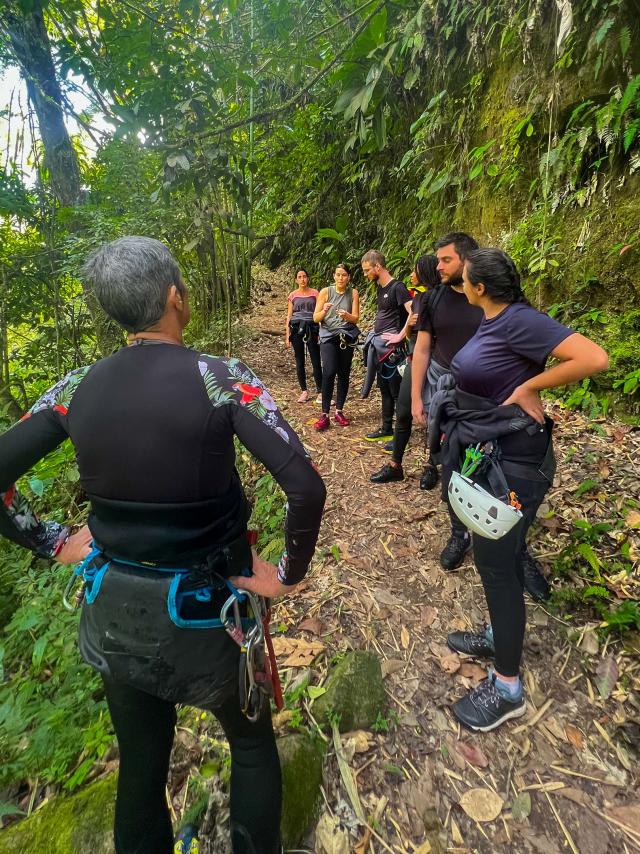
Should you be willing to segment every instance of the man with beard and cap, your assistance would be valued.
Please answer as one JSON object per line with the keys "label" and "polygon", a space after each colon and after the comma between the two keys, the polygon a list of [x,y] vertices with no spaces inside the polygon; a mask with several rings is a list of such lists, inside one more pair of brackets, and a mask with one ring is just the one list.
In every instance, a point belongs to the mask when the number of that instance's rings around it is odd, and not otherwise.
{"label": "man with beard and cap", "polygon": [[[462,277],[464,262],[467,255],[478,248],[476,240],[464,232],[451,232],[439,238],[434,245],[438,263],[437,267],[442,284],[432,292],[429,299],[423,300],[416,327],[418,333],[412,361],[412,415],[418,424],[426,424],[425,409],[441,375],[450,372],[450,365],[455,356],[475,334],[483,316],[476,306],[470,304],[464,293]],[[451,534],[440,556],[441,567],[448,571],[456,570],[462,563],[466,554],[471,548],[471,535],[453,512],[447,500],[451,524]],[[549,587],[538,564],[525,547],[522,557],[524,567],[525,589],[537,601],[547,600],[549,593]],[[423,395],[425,376],[429,387],[429,394]],[[434,467],[434,482],[437,475]]]}

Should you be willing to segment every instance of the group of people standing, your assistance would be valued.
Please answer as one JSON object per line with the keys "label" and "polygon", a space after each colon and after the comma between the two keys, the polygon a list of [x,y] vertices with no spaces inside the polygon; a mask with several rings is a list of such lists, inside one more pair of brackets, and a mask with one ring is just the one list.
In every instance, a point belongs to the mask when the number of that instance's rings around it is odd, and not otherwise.
{"label": "group of people standing", "polygon": [[[100,674],[120,751],[114,834],[116,854],[171,854],[174,840],[165,790],[179,702],[210,710],[221,723],[231,750],[230,822],[233,854],[275,854],[280,851],[281,775],[269,703],[250,703],[258,665],[263,688],[272,682],[264,658],[270,598],[293,593],[312,563],[327,493],[321,475],[259,377],[237,358],[218,358],[186,347],[182,333],[190,318],[188,287],[173,256],[160,241],[131,235],[104,245],[89,259],[81,275],[107,314],[128,333],[128,345],[94,364],[76,368],[52,386],[0,440],[0,535],[57,564],[75,564],[84,584],[74,602],[81,607],[79,645],[82,658]],[[384,257],[375,250],[362,257],[362,272],[377,285],[377,315],[367,343],[366,395],[376,376],[382,397],[382,425],[366,437],[375,442],[393,437],[391,462],[372,479],[378,483],[399,480],[412,420],[429,426],[430,462],[424,477],[431,487],[441,464],[443,495],[450,509],[452,531],[440,560],[445,570],[457,567],[471,546],[486,596],[490,625],[477,632],[452,632],[446,640],[454,651],[496,660],[488,678],[452,706],[456,719],[474,730],[487,731],[525,712],[520,666],[525,624],[526,534],[553,476],[552,422],[545,416],[539,394],[544,389],[568,384],[607,368],[607,354],[596,344],[529,306],[522,292],[518,273],[511,259],[498,249],[480,249],[468,235],[453,233],[436,242],[435,255],[419,258],[412,277],[413,294],[387,270]],[[360,315],[359,295],[350,285],[350,269],[340,264],[331,287],[314,293],[305,270],[299,270],[289,304],[287,339],[297,355],[302,402],[308,398],[301,354],[308,348],[323,411],[315,429],[327,430],[336,380],[335,423],[348,426],[344,411]],[[90,504],[89,523],[74,533],[64,519],[41,520],[14,483],[69,437],[75,448],[81,486]],[[285,549],[275,565],[253,551],[247,526],[251,510],[235,465],[236,438],[267,467],[286,495]],[[489,465],[487,479],[498,472],[508,492],[492,496],[472,474]],[[194,850],[183,834],[175,851]],[[545,370],[549,355],[558,362]]]}
{"label": "group of people standing", "polygon": [[[485,593],[491,623],[476,632],[453,632],[446,637],[450,648],[461,654],[495,659],[489,678],[452,706],[455,717],[474,730],[487,731],[526,711],[520,672],[525,625],[524,590],[539,602],[549,597],[549,586],[538,563],[526,548],[526,535],[555,473],[551,419],[545,416],[539,392],[576,381],[607,368],[608,356],[598,345],[531,306],[522,291],[519,274],[510,256],[496,248],[481,248],[469,234],[452,231],[434,242],[434,255],[421,255],[412,271],[410,289],[388,271],[384,256],[374,249],[361,257],[362,274],[376,285],[377,313],[364,345],[367,376],[361,397],[368,394],[374,369],[381,394],[382,424],[364,437],[369,440],[390,442],[391,459],[369,478],[378,485],[404,479],[402,463],[413,423],[426,427],[429,457],[419,485],[431,490],[438,481],[438,464],[442,464],[442,496],[450,516],[450,534],[439,558],[444,571],[458,570],[471,548]],[[340,317],[334,318],[331,330],[325,326],[338,285],[320,292],[312,315],[321,341],[323,416],[314,426],[319,430],[328,429],[330,396],[323,391],[333,387],[334,365],[331,361],[325,379],[323,342],[342,335]],[[355,340],[351,339],[336,412],[337,424],[349,424],[343,413]],[[477,483],[468,477],[452,485],[452,474],[464,469],[462,456],[468,448],[475,467],[486,474]],[[487,507],[487,487],[498,479],[508,503]],[[509,515],[505,508],[515,513],[497,537],[491,530],[492,518]],[[342,293],[348,285],[350,306],[357,303],[345,271]],[[358,309],[348,316],[351,331],[358,318]],[[546,370],[549,357],[558,363]],[[298,365],[305,350],[298,348]]]}

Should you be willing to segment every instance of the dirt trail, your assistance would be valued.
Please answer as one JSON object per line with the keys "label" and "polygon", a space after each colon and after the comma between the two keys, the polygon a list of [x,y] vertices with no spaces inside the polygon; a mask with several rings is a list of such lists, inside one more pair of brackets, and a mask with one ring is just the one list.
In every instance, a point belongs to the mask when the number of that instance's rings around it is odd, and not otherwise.
{"label": "dirt trail", "polygon": [[[437,561],[448,530],[448,520],[437,490],[421,493],[418,481],[425,455],[415,434],[407,451],[404,482],[375,486],[368,478],[387,459],[380,448],[363,440],[363,435],[379,423],[379,398],[376,391],[368,402],[357,399],[362,375],[359,358],[345,412],[352,424],[317,434],[311,425],[320,412],[315,403],[299,404],[293,356],[274,333],[282,329],[288,280],[284,273],[259,272],[259,299],[248,321],[256,335],[242,355],[265,382],[310,451],[327,484],[328,498],[316,561],[300,595],[279,605],[278,619],[287,626],[287,636],[323,641],[327,654],[315,664],[314,683],[321,682],[330,656],[344,649],[363,648],[374,650],[382,661],[390,710],[363,752],[356,752],[350,762],[364,814],[378,816],[369,850],[400,852],[443,850],[462,852],[581,852],[595,854],[640,850],[640,814],[637,753],[619,735],[638,718],[638,659],[619,645],[600,645],[592,624],[568,623],[529,601],[524,667],[529,709],[526,717],[483,736],[461,731],[447,707],[485,675],[483,664],[461,660],[444,645],[448,630],[476,627],[486,618],[482,588],[471,558],[458,573],[444,574]],[[339,776],[336,759],[330,753],[324,790],[326,815],[321,818],[323,839],[334,830],[333,850],[344,851],[345,831],[354,826],[354,809]],[[587,419],[557,411],[560,486],[547,499],[562,514],[566,484],[580,484],[583,474],[573,463],[561,463],[569,447],[578,444]],[[621,436],[590,437],[590,447],[597,458],[598,441],[611,457],[609,442],[617,442],[616,458],[621,482],[637,483],[638,435],[619,428]],[[532,551],[543,556],[557,547],[555,525],[532,532]],[[321,621],[312,625],[320,638],[296,627],[311,616]],[[589,513],[589,496],[575,513],[570,506],[567,519]],[[568,629],[580,631],[580,646],[567,640]],[[365,851],[356,847],[360,832],[349,836],[349,850]],[[500,812],[495,820],[485,820],[492,807]]]}

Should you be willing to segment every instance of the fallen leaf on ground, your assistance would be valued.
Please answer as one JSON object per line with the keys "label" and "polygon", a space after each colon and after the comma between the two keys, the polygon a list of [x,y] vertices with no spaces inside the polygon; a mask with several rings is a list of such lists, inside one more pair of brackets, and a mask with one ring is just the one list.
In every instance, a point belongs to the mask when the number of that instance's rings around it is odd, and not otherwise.
{"label": "fallen leaf on ground", "polygon": [[597,636],[594,629],[589,629],[584,632],[583,637],[579,645],[582,650],[588,654],[593,655],[597,655],[599,648],[599,644]]}
{"label": "fallen leaf on ground", "polygon": [[301,622],[297,627],[297,631],[307,631],[317,636],[321,635],[325,631],[325,627],[320,619],[314,617],[312,618],[308,618]]}
{"label": "fallen leaf on ground", "polygon": [[401,635],[400,633],[402,647],[406,650],[409,648],[410,642],[410,636],[409,632],[404,625],[401,628]]}
{"label": "fallen leaf on ground", "polygon": [[439,664],[444,671],[448,673],[454,673],[460,669],[461,663],[460,659],[456,653],[451,653],[448,655],[439,659]]}
{"label": "fallen leaf on ground", "polygon": [[600,661],[596,670],[596,675],[595,684],[602,698],[607,699],[611,694],[617,681],[619,674],[618,666],[613,655],[609,655],[604,659]]}
{"label": "fallen leaf on ground", "polygon": [[582,751],[584,743],[582,733],[576,727],[567,724],[565,727],[565,732],[566,736],[569,741],[577,750]]}
{"label": "fallen leaf on ground", "polygon": [[512,815],[514,820],[520,822],[528,818],[531,812],[531,797],[529,792],[521,792],[514,800],[512,806]]}
{"label": "fallen leaf on ground", "polygon": [[566,787],[557,791],[558,794],[576,803],[584,805],[589,805],[590,801],[586,793],[580,789],[572,787]]}
{"label": "fallen leaf on ground", "polygon": [[640,834],[640,803],[631,803],[626,805],[609,809],[605,811],[607,816],[614,818],[629,827],[636,833]]}
{"label": "fallen leaf on ground", "polygon": [[395,596],[389,592],[379,588],[372,590],[373,594],[374,602],[378,604],[381,603],[390,606],[397,606],[402,602]]}
{"label": "fallen leaf on ground", "polygon": [[452,815],[451,820],[451,832],[452,840],[455,845],[464,845],[464,840],[460,832],[460,830]]}
{"label": "fallen leaf on ground", "polygon": [[466,661],[462,661],[459,670],[457,671],[458,675],[463,676],[475,682],[478,682],[486,678],[487,672],[485,668],[475,663]]}
{"label": "fallen leaf on ground", "polygon": [[273,637],[273,645],[276,656],[287,656],[287,658],[282,662],[283,666],[300,667],[304,667],[310,665],[319,654],[324,651],[324,644],[318,641],[314,641],[308,642],[302,639],[295,638]]}
{"label": "fallen leaf on ground", "polygon": [[465,792],[460,799],[459,804],[468,816],[474,820],[480,822],[489,822],[495,820],[501,813],[504,802],[493,790],[482,788],[472,788]]}
{"label": "fallen leaf on ground", "polygon": [[629,528],[640,529],[640,511],[635,510],[631,510],[626,516],[626,522]]}
{"label": "fallen leaf on ground", "polygon": [[421,622],[423,626],[430,627],[438,616],[438,609],[432,606],[423,606],[421,609]]}
{"label": "fallen leaf on ground", "polygon": [[321,817],[316,827],[316,839],[315,850],[324,854],[349,854],[350,849],[348,833],[340,828],[340,824],[338,819],[329,815],[328,813],[324,813]]}
{"label": "fallen leaf on ground", "polygon": [[372,740],[372,736],[364,730],[358,730],[342,734],[343,745],[345,749],[353,743],[353,753],[363,753],[369,750]]}
{"label": "fallen leaf on ground", "polygon": [[470,742],[458,741],[455,746],[456,751],[468,762],[473,765],[480,768],[486,768],[489,764],[489,760],[478,746]]}
{"label": "fallen leaf on ground", "polygon": [[386,659],[381,662],[382,677],[384,678],[391,674],[403,669],[407,664],[405,661],[397,659]]}

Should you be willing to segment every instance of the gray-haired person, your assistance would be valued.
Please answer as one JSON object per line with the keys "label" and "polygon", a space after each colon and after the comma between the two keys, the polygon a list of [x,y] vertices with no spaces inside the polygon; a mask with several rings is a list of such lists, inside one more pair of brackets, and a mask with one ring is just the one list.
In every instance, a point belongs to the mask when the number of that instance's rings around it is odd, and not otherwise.
{"label": "gray-haired person", "polygon": [[[178,702],[211,710],[224,728],[231,750],[231,833],[234,852],[278,852],[282,780],[268,703],[257,704],[253,723],[242,712],[239,672],[243,663],[241,646],[221,627],[220,610],[235,588],[268,598],[291,592],[305,574],[314,552],[326,491],[297,435],[284,419],[261,380],[241,361],[210,356],[184,347],[183,330],[189,319],[189,294],[175,259],[161,242],[145,237],[126,237],[103,246],[88,261],[83,273],[106,312],[129,333],[129,345],[91,366],[74,369],[36,402],[28,416],[0,437],[0,534],[43,556],[68,564],[84,558],[85,593],[78,640],[83,659],[100,672],[120,749],[120,766],[115,817],[115,847],[118,854],[170,854],[174,844],[165,791]],[[11,484],[68,437],[75,446],[81,484],[92,504],[87,528],[72,536],[64,526],[38,519]],[[287,495],[286,550],[276,567],[251,551],[246,529],[250,508],[235,468],[234,436],[270,470]],[[236,638],[259,624],[235,621]]]}

